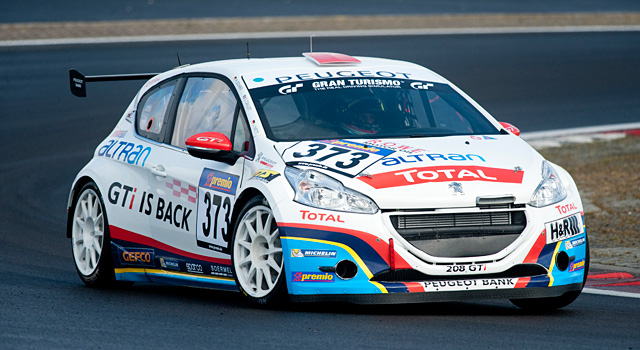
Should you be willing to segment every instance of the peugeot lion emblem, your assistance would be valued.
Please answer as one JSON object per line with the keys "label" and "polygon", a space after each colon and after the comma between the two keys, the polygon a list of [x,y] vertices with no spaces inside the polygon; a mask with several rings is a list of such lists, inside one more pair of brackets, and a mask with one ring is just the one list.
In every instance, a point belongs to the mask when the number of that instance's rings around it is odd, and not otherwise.
{"label": "peugeot lion emblem", "polygon": [[453,194],[461,194],[463,195],[464,193],[462,189],[462,185],[458,182],[453,182],[449,184],[448,187],[453,189]]}

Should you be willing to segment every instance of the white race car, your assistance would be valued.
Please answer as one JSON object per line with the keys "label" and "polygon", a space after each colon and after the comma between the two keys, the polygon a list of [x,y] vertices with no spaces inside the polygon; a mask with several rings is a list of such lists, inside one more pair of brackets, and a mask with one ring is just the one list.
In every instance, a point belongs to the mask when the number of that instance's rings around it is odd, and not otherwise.
{"label": "white race car", "polygon": [[74,70],[69,71],[73,94],[86,96],[86,81],[147,79],[109,136],[96,149],[93,159],[78,173],[68,200],[68,231],[77,270],[83,282],[91,286],[137,282],[158,282],[241,291],[252,302],[269,306],[285,301],[344,301],[358,303],[408,303],[505,297],[521,308],[548,309],[563,307],[576,300],[584,285],[590,260],[581,199],[574,181],[564,169],[547,161],[518,136],[517,128],[497,121],[457,87],[428,69],[407,62],[330,53],[304,53],[304,57],[227,60],[179,67],[161,74],[85,76]]}

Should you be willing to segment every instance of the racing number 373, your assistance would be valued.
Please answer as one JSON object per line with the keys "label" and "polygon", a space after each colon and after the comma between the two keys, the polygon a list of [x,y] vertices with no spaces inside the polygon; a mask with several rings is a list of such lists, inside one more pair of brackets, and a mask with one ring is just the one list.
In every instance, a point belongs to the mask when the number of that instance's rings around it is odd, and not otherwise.
{"label": "racing number 373", "polygon": [[[224,211],[224,225],[219,226],[220,235],[224,242],[229,242],[229,234],[228,229],[231,217],[231,201],[229,197],[225,196],[223,202],[222,196],[215,194],[212,196],[210,192],[207,192],[204,198],[204,202],[206,206],[205,212],[206,220],[202,224],[203,235],[208,238],[211,233],[213,234],[212,239],[215,240],[218,238],[218,226],[220,210],[222,207]],[[215,208],[215,213],[212,221],[212,203]],[[213,232],[211,232],[211,226],[213,220]]]}
{"label": "racing number 373", "polygon": [[298,158],[315,157],[319,153],[320,157],[314,159],[314,161],[321,163],[333,157],[350,153],[352,157],[349,161],[339,161],[335,162],[335,166],[342,169],[348,169],[356,166],[363,160],[368,159],[369,154],[362,152],[352,152],[351,150],[339,147],[332,147],[327,150],[327,145],[318,143],[308,145],[309,148],[306,153],[298,152],[293,152],[293,157]]}
{"label": "racing number 373", "polygon": [[361,172],[393,151],[379,148],[364,144],[342,140],[322,140],[318,141],[303,141],[298,143],[283,153],[283,158],[287,165],[295,165],[310,166],[324,169],[350,177],[354,177]]}
{"label": "racing number 373", "polygon": [[233,207],[232,202],[232,197],[223,193],[200,188],[198,215],[198,222],[196,236],[198,245],[202,247],[222,252],[227,253],[229,249],[230,233],[229,231]]}
{"label": "racing number 373", "polygon": [[225,173],[209,169],[205,169],[202,173],[198,191],[198,200],[197,223],[196,237],[198,246],[225,253],[229,253],[230,231],[230,226],[233,210],[235,193],[239,178],[235,175]]}

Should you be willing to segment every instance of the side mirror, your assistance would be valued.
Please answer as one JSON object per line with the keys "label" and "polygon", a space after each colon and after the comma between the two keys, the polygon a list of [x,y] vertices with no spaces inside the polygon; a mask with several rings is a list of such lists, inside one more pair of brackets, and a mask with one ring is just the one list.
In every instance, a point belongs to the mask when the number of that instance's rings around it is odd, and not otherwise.
{"label": "side mirror", "polygon": [[507,131],[517,136],[520,136],[520,130],[516,127],[509,123],[505,122],[499,122],[502,127]]}
{"label": "side mirror", "polygon": [[215,132],[204,132],[189,137],[185,142],[186,148],[190,155],[200,158],[223,162],[233,165],[239,156],[232,151],[232,144],[228,137],[221,133]]}

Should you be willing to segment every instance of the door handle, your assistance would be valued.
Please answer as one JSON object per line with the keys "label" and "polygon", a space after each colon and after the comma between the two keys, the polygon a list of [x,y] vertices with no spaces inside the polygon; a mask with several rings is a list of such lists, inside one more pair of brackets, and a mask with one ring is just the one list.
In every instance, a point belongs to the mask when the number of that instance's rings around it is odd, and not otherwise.
{"label": "door handle", "polygon": [[167,176],[166,169],[161,165],[156,165],[151,168],[151,173],[156,176],[161,177],[165,177]]}

